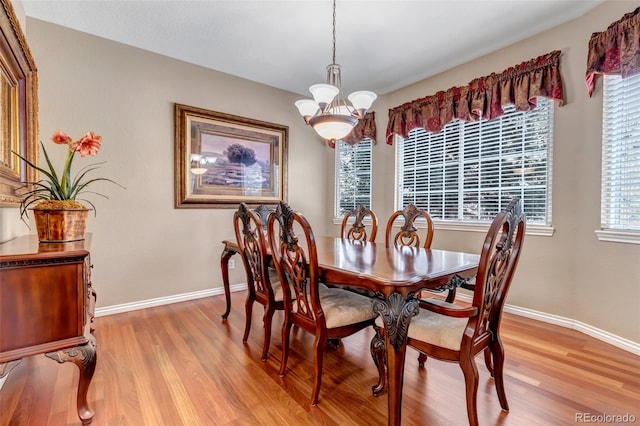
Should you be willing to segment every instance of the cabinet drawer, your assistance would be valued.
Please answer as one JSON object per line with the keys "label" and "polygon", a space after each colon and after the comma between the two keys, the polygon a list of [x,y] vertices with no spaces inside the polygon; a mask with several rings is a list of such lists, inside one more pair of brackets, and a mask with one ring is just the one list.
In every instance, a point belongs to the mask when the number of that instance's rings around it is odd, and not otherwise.
{"label": "cabinet drawer", "polygon": [[85,303],[84,290],[84,261],[73,263],[47,264],[16,268],[3,268],[0,273],[0,353],[61,340],[69,339],[83,335]]}

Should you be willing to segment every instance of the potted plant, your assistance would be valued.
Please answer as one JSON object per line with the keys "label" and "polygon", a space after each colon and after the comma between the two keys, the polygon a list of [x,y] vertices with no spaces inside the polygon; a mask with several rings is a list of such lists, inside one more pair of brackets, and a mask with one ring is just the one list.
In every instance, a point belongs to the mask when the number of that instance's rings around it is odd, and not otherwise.
{"label": "potted plant", "polygon": [[89,209],[82,202],[89,204],[95,212],[95,206],[89,201],[85,199],[77,199],[81,194],[89,192],[106,198],[106,196],[87,190],[88,186],[97,181],[107,181],[123,187],[110,179],[99,177],[89,179],[88,174],[97,168],[97,164],[85,166],[72,178],[71,169],[76,152],[82,157],[97,155],[100,149],[102,141],[102,137],[90,132],[75,142],[65,133],[61,131],[55,131],[50,140],[56,144],[66,146],[68,151],[65,163],[61,174],[57,174],[50,160],[44,144],[40,142],[48,168],[39,167],[20,155],[13,152],[29,166],[37,170],[40,174],[40,179],[36,182],[26,182],[22,189],[20,211],[21,218],[28,217],[28,209],[33,210],[38,236],[40,242],[66,242],[83,240],[88,216]]}

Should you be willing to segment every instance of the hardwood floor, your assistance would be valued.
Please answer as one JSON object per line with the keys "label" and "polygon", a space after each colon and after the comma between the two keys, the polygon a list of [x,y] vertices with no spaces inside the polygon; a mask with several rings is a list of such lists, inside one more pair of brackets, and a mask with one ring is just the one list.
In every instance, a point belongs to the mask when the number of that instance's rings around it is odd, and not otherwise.
{"label": "hardwood floor", "polygon": [[[260,360],[263,335],[260,306],[255,307],[251,334],[247,345],[241,341],[244,324],[244,297],[243,293],[233,293],[233,309],[227,323],[219,317],[224,310],[224,298],[219,296],[98,318],[95,323],[98,346],[97,369],[89,391],[89,404],[95,410],[94,425],[381,425],[386,425],[386,394],[379,398],[372,397],[370,388],[376,382],[377,374],[369,353],[370,329],[345,339],[339,349],[326,351],[319,406],[310,407],[313,367],[311,349],[313,336],[293,328],[287,376],[278,377],[281,342],[280,336],[281,312],[276,312],[270,354],[266,363]],[[507,314],[503,322],[502,334],[506,350],[505,385],[510,407],[510,413],[501,412],[494,386],[480,356],[477,360],[480,373],[478,407],[480,423],[487,425],[575,425],[577,415],[631,415],[640,424],[640,357],[571,330]],[[75,404],[75,391],[78,379],[77,367],[69,363],[59,364],[43,356],[25,358],[8,376],[0,393],[0,425],[79,425]],[[416,351],[408,349],[404,380],[403,425],[467,425],[462,373],[457,365],[430,359],[423,370],[418,368]]]}

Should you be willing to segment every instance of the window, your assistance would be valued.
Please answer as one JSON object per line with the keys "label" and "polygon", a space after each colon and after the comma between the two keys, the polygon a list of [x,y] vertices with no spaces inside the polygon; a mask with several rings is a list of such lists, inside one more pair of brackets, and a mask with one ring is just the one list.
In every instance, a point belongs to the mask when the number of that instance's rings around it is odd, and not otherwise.
{"label": "window", "polygon": [[340,218],[349,210],[355,209],[358,205],[362,204],[371,209],[371,192],[372,170],[371,162],[372,156],[372,139],[365,139],[354,145],[350,145],[342,141],[337,141],[336,146],[336,194],[335,217]]}
{"label": "window", "polygon": [[529,112],[516,112],[513,105],[505,106],[505,114],[498,119],[473,122],[464,122],[457,120],[448,124],[441,132],[434,133],[421,129],[413,129],[406,139],[399,137],[396,146],[396,208],[400,209],[410,203],[427,210],[440,228],[472,229],[479,223],[489,223],[508,203],[513,196],[521,197],[529,225],[539,225],[539,234],[551,235],[551,166],[553,111],[553,101],[539,96],[536,108]]}
{"label": "window", "polygon": [[598,232],[599,238],[603,240],[640,243],[640,74],[625,79],[612,75],[604,77],[603,104],[603,141],[602,164],[601,225],[603,232]]}

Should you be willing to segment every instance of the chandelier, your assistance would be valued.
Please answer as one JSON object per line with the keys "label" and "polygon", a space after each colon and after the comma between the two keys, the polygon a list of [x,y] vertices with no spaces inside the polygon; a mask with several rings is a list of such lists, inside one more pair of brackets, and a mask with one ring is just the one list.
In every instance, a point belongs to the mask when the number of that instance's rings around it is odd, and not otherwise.
{"label": "chandelier", "polygon": [[336,0],[333,0],[333,50],[332,63],[327,66],[327,84],[314,84],[309,88],[314,100],[304,99],[294,103],[307,124],[312,126],[318,135],[327,140],[333,142],[348,135],[358,122],[358,120],[364,118],[365,114],[377,97],[375,93],[368,91],[358,91],[352,93],[345,99],[341,89],[341,67],[335,61],[336,53]]}

